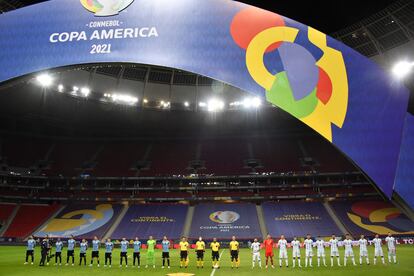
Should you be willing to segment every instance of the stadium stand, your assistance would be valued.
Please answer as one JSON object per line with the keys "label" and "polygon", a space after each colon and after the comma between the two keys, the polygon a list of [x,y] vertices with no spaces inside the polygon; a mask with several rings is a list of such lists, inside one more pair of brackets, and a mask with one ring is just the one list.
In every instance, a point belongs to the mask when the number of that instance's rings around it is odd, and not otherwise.
{"label": "stadium stand", "polygon": [[260,229],[256,208],[254,204],[248,203],[231,204],[209,203],[203,203],[196,206],[190,232],[190,238],[196,238],[200,235],[207,239],[211,239],[215,237],[219,239],[230,239],[233,235],[237,236],[240,240],[253,238],[262,236]]}
{"label": "stadium stand", "polygon": [[162,239],[165,234],[170,239],[179,239],[182,233],[188,208],[188,205],[178,204],[151,204],[145,205],[133,205],[129,206],[129,209],[112,235],[113,239],[119,239],[126,237],[131,239],[137,237],[137,236],[143,239],[147,239],[151,235],[158,239]]}
{"label": "stadium stand", "polygon": [[58,210],[60,206],[56,204],[51,205],[21,205],[16,215],[6,231],[2,236],[13,238],[24,238],[31,234],[49,218],[50,218],[52,214]]}
{"label": "stadium stand", "polygon": [[389,202],[378,200],[362,200],[360,201],[338,201],[330,203],[337,217],[338,217],[349,232],[356,237],[363,234],[370,236],[377,233],[383,235],[387,234],[389,231],[395,235],[405,235],[414,233],[414,222],[408,218],[398,209]]}
{"label": "stadium stand", "polygon": [[14,209],[16,208],[16,205],[14,204],[0,204],[0,228],[6,223],[12,214]]}
{"label": "stadium stand", "polygon": [[65,207],[56,217],[52,219],[41,229],[34,234],[37,236],[43,236],[48,235],[52,237],[66,237],[73,235],[79,238],[85,238],[90,239],[94,237],[94,236],[103,237],[117,217],[121,209],[121,205],[117,205],[106,203],[104,204],[76,204]]}
{"label": "stadium stand", "polygon": [[321,202],[310,202],[292,201],[290,202],[266,202],[262,204],[264,216],[268,231],[272,236],[277,237],[283,234],[288,238],[293,238],[294,236],[301,237],[306,236],[307,232],[313,235],[317,234],[324,236],[328,236],[335,234],[339,236],[343,234],[336,225]]}

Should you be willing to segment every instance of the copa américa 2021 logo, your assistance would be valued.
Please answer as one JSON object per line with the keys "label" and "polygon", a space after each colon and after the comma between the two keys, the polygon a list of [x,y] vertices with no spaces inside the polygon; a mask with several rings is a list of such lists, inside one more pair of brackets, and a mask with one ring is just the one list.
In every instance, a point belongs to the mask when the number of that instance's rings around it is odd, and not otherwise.
{"label": "copa am\u00e9rica 2021 logo", "polygon": [[81,4],[85,7],[84,8],[91,12],[96,16],[103,17],[118,15],[119,13],[120,12],[124,10],[134,2],[134,0],[80,0]]}

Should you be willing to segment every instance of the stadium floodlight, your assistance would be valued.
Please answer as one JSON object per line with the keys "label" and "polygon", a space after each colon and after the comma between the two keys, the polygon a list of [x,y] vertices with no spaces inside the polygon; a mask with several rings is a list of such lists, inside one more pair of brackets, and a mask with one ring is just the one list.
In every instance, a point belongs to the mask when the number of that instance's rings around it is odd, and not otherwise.
{"label": "stadium floodlight", "polygon": [[215,112],[223,110],[225,105],[223,101],[216,99],[210,99],[208,102],[207,106],[207,110],[211,112]]}
{"label": "stadium floodlight", "polygon": [[88,97],[90,93],[91,92],[89,88],[85,87],[84,87],[82,88],[81,89],[81,93],[84,97]]}
{"label": "stadium floodlight", "polygon": [[199,107],[205,107],[208,105],[204,102],[200,102],[199,105]]}
{"label": "stadium floodlight", "polygon": [[414,62],[405,61],[401,61],[399,62],[398,62],[393,66],[392,71],[393,74],[396,78],[401,79],[405,78],[409,73],[411,73],[414,67]]}
{"label": "stadium floodlight", "polygon": [[118,102],[126,104],[136,104],[138,102],[138,98],[136,97],[124,94],[112,94],[112,96],[111,97],[114,102]]}
{"label": "stadium floodlight", "polygon": [[50,75],[46,74],[42,74],[38,76],[37,75],[36,79],[39,83],[40,85],[44,87],[48,87],[53,83],[53,79]]}
{"label": "stadium floodlight", "polygon": [[58,87],[58,92],[62,93],[63,91],[64,93],[64,86],[61,84],[59,84]]}
{"label": "stadium floodlight", "polygon": [[242,103],[244,107],[248,109],[252,108],[256,108],[256,109],[260,107],[261,106],[261,102],[260,98],[256,97],[252,98],[245,98]]}
{"label": "stadium floodlight", "polygon": [[184,102],[184,106],[187,107],[189,107],[189,102],[185,101],[187,102]]}
{"label": "stadium floodlight", "polygon": [[148,101],[145,97],[143,100],[144,105],[145,104],[149,103],[148,102]]}
{"label": "stadium floodlight", "polygon": [[80,89],[76,86],[74,86],[72,90],[72,94],[77,95],[77,93],[79,90]]}

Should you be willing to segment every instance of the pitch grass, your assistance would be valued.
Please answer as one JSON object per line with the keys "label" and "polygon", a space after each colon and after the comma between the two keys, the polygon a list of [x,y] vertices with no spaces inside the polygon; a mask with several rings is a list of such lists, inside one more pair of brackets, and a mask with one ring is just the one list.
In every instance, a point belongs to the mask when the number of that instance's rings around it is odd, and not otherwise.
{"label": "pitch grass", "polygon": [[[153,276],[162,275],[166,275],[170,273],[187,273],[197,275],[212,275],[210,249],[206,253],[205,264],[204,269],[197,269],[196,264],[195,253],[191,251],[189,268],[185,269],[179,269],[179,255],[177,250],[171,251],[171,269],[161,269],[161,251],[156,251],[156,269],[151,268],[145,269],[145,251],[141,253],[143,255],[141,268],[132,268],[132,257],[130,252],[128,257],[129,267],[119,268],[119,249],[115,249],[113,255],[113,263],[112,268],[103,268],[103,261],[104,251],[100,251],[101,261],[101,267],[78,266],[78,251],[75,252],[75,266],[54,266],[54,260],[51,260],[50,266],[40,267],[38,265],[40,257],[40,248],[35,249],[35,265],[23,265],[25,254],[25,247],[19,246],[0,246],[0,275],[43,276],[53,275],[54,276],[101,275],[149,275]],[[241,267],[238,269],[231,269],[230,258],[229,253],[227,249],[223,251],[221,262],[221,268],[214,272],[214,276],[227,275],[253,275],[257,276],[262,275],[272,275],[277,274],[285,276],[296,276],[305,275],[309,276],[330,275],[340,276],[347,275],[357,276],[358,275],[386,276],[395,275],[402,276],[407,275],[414,276],[414,246],[399,246],[397,249],[398,264],[390,264],[382,265],[380,261],[375,267],[372,263],[373,251],[371,246],[369,250],[371,265],[353,266],[349,263],[347,267],[330,267],[330,259],[327,258],[328,267],[316,267],[316,256],[313,260],[313,268],[279,268],[277,265],[275,269],[264,269],[264,259],[262,269],[256,268],[252,271],[251,264],[251,254],[249,249],[242,249],[240,253]],[[359,260],[358,254],[359,249],[355,247],[356,261],[358,264]],[[64,250],[62,261],[66,262],[66,250]],[[90,262],[90,249],[87,255],[87,262]],[[343,256],[343,250],[339,253]],[[265,253],[262,252],[262,259]],[[302,266],[305,264],[302,259]],[[291,254],[290,249],[287,253]],[[383,252],[386,253],[385,247]]]}

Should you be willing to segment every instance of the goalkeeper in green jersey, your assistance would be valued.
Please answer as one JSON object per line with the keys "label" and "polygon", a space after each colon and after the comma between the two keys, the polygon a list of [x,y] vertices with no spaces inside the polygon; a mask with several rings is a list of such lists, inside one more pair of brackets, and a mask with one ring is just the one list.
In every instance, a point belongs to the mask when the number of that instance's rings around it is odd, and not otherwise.
{"label": "goalkeeper in green jersey", "polygon": [[148,268],[148,266],[152,264],[153,268],[155,268],[155,259],[154,254],[155,252],[156,240],[153,239],[153,236],[150,236],[147,242],[147,263],[146,268]]}

